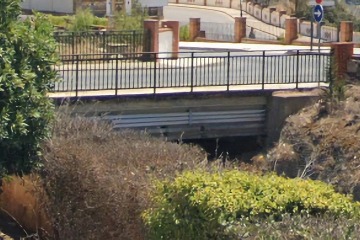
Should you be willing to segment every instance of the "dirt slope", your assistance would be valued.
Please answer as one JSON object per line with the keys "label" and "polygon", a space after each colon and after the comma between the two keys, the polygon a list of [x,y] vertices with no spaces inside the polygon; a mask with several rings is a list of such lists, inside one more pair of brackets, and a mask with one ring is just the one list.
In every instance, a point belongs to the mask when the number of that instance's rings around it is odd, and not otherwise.
{"label": "dirt slope", "polygon": [[340,92],[339,96],[331,97],[328,90],[324,90],[324,94],[322,100],[310,107],[304,109],[298,113],[289,117],[286,121],[285,125],[281,133],[280,140],[277,146],[268,152],[267,158],[271,168],[276,170],[280,174],[284,173],[290,177],[295,177],[300,176],[306,178],[318,179],[334,185],[338,191],[345,193],[354,193],[355,199],[360,200],[360,86],[354,85],[346,85],[344,93]]}

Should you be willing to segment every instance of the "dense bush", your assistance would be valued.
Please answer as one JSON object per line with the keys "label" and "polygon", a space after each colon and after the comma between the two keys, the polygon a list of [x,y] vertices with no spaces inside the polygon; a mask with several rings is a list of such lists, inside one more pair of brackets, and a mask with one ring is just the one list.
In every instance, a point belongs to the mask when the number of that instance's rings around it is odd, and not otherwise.
{"label": "dense bush", "polygon": [[48,125],[53,116],[53,108],[52,101],[46,96],[57,77],[57,73],[53,67],[56,61],[56,57],[55,53],[56,47],[54,39],[52,37],[53,28],[46,20],[43,15],[36,14],[33,19],[22,22],[18,20],[21,10],[18,0],[0,0],[0,109],[0,175],[7,173],[25,173],[31,171],[32,168],[38,166],[38,152],[40,142],[48,136]]}
{"label": "dense bush", "polygon": [[130,131],[122,132],[116,132],[108,125],[95,120],[78,117],[71,118],[66,114],[58,113],[53,130],[53,137],[44,145],[43,158],[44,169],[41,174],[49,200],[47,204],[49,216],[54,223],[59,239],[133,239],[144,239],[144,226],[140,216],[141,212],[150,206],[149,194],[152,178],[160,178],[171,177],[184,169],[191,169],[205,157],[204,153],[199,149],[185,145],[180,145],[153,138],[147,135]]}
{"label": "dense bush", "polygon": [[180,41],[189,41],[190,39],[189,26],[187,25],[183,26],[181,26],[180,29],[180,37],[179,35]]}
{"label": "dense bush", "polygon": [[336,216],[356,216],[360,205],[352,202],[350,198],[334,192],[332,187],[320,182],[297,179],[288,179],[272,175],[261,176],[234,170],[219,173],[197,172],[187,172],[179,176],[173,181],[165,181],[157,183],[157,190],[154,194],[155,207],[144,212],[143,217],[149,229],[150,239],[216,239],[224,237],[227,228],[244,219],[255,223],[257,219],[270,218],[280,220],[284,214],[298,214],[319,215],[327,213]]}
{"label": "dense bush", "polygon": [[96,21],[94,20],[99,19],[93,15],[90,10],[91,9],[81,9],[83,10],[78,10],[75,16],[72,18],[71,23],[68,27],[69,30],[76,32],[87,31],[90,29],[91,25],[96,25]]}

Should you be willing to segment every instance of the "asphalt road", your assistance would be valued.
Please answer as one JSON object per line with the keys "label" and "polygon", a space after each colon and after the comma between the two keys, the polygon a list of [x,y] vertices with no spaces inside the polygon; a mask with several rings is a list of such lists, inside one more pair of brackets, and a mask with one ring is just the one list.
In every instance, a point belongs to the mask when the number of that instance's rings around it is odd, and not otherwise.
{"label": "asphalt road", "polygon": [[[179,21],[181,26],[188,24],[190,18],[201,18],[201,23],[200,27],[202,31],[205,31],[206,37],[210,39],[222,41],[234,41],[234,16],[240,16],[240,10],[230,9],[226,9],[229,13],[227,14],[221,11],[215,11],[217,10],[199,8],[192,6],[193,7],[179,6],[170,5],[165,7],[164,8],[164,19],[170,20]],[[252,28],[253,36],[252,38],[266,40],[276,40],[277,38],[276,34],[277,32],[273,26],[268,26],[268,32],[265,32],[259,28],[259,24],[263,24],[262,22],[249,15],[245,12],[243,12],[243,16],[247,18],[247,31],[246,35],[250,37],[251,28]],[[275,33],[269,34],[269,33],[273,32]]]}
{"label": "asphalt road", "polygon": [[163,11],[164,15],[164,19],[169,20],[178,21],[182,24],[180,25],[185,25],[189,23],[189,19],[192,18],[201,18],[201,21],[205,22],[224,23],[233,23],[234,19],[228,15],[224,13],[217,11],[203,9],[187,7],[181,7],[169,5],[170,6],[165,6]]}

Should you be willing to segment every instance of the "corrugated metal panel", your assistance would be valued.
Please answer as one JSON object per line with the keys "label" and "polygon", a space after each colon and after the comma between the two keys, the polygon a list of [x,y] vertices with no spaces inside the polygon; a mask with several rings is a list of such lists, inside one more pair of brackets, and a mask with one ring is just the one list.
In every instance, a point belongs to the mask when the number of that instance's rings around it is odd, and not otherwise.
{"label": "corrugated metal panel", "polygon": [[186,112],[164,113],[144,114],[112,115],[103,116],[102,119],[109,121],[112,123],[115,129],[131,128],[141,130],[145,130],[150,133],[156,135],[164,135],[171,138],[176,138],[183,133],[186,138],[210,137],[223,135],[224,136],[239,136],[264,134],[266,113],[264,106],[262,109],[256,109],[252,110],[246,109],[223,111],[204,111],[194,112],[190,111]]}

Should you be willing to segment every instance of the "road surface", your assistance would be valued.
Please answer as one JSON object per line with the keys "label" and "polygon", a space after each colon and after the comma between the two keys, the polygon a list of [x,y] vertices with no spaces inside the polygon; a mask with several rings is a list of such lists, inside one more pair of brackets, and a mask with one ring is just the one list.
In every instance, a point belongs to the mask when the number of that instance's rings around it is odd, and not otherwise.
{"label": "road surface", "polygon": [[[164,7],[164,18],[167,20],[179,21],[181,26],[188,24],[190,18],[201,18],[201,30],[205,31],[207,38],[215,40],[226,41],[234,41],[234,18],[240,16],[240,11],[235,9],[194,6],[180,5],[171,5]],[[247,20],[247,32],[246,34],[249,38],[252,27],[255,36],[253,38],[261,40],[275,40],[279,37],[283,36],[285,30],[264,23],[260,21],[243,11],[243,15]]]}

